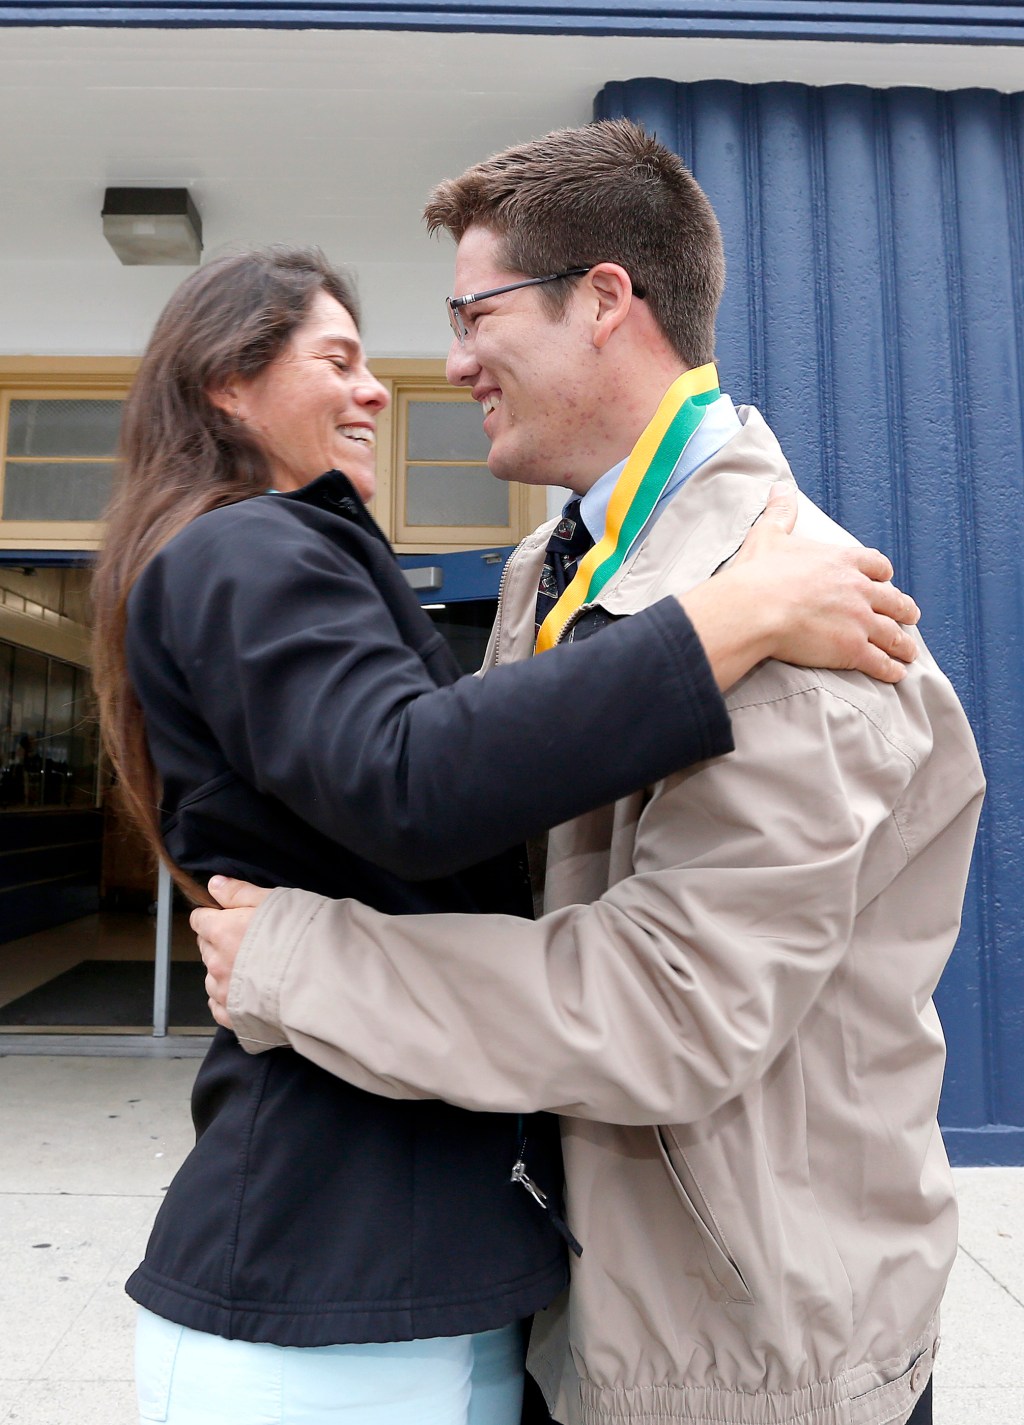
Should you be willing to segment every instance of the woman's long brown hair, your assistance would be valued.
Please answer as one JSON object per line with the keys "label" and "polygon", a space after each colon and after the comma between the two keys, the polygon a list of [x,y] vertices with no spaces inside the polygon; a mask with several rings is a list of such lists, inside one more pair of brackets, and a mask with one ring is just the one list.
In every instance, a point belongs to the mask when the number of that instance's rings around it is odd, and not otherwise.
{"label": "woman's long brown hair", "polygon": [[210,510],[262,493],[271,483],[269,464],[254,436],[208,399],[235,376],[252,378],[277,358],[321,290],[337,300],[359,325],[358,303],[351,285],[317,249],[267,248],[215,260],[188,278],[174,293],[156,324],[123,410],[116,488],[106,516],[107,532],[93,578],[93,671],[105,748],[115,769],[128,806],[154,852],[168,863],[176,882],[191,898],[210,904],[209,895],[168,857],[160,831],[160,782],[149,752],[142,709],[127,672],[125,644],[127,600],[135,581],[150,559],[189,522]]}

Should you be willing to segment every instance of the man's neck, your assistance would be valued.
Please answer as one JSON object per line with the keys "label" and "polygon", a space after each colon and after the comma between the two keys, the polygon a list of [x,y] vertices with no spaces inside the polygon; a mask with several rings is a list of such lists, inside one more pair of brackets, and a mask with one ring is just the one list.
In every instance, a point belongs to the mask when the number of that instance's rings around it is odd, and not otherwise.
{"label": "man's neck", "polygon": [[[708,396],[717,395],[717,372],[713,365],[693,371],[689,382],[676,379],[666,391],[655,416],[627,457],[618,461],[592,483],[582,497],[579,514],[596,542],[602,538],[611,501],[622,480],[630,493],[621,492],[630,508],[641,509],[644,496],[636,506],[632,502],[642,483],[653,477],[654,485],[647,484],[651,496],[659,492],[642,527],[646,529],[695,469],[737,433],[740,425],[730,400],[719,398],[708,404]],[[679,425],[687,409],[692,413],[683,429]],[[697,409],[689,397],[704,397]]]}
{"label": "man's neck", "polygon": [[583,496],[610,470],[627,459],[655,415],[668,389],[678,377],[691,369],[683,364],[644,360],[620,380],[611,381],[601,403],[601,428],[599,438],[591,444],[586,463],[572,472],[566,480],[567,487],[576,495]]}

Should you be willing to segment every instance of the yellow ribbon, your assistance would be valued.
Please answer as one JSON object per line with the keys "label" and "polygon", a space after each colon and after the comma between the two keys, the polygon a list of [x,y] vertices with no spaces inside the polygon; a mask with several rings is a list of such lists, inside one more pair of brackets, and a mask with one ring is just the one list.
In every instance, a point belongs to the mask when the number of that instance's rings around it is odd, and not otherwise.
{"label": "yellow ribbon", "polygon": [[[621,565],[661,495],[678,461],[680,448],[656,488],[647,490],[639,528],[633,529],[625,547],[621,547],[622,533],[637,498],[672,425],[687,400],[718,389],[718,372],[712,362],[684,373],[670,386],[653,417],[639,438],[617,480],[609,503],[603,536],[581,560],[574,577],[544,620],[536,639],[535,654],[553,646],[575,613],[604,586]],[[606,570],[601,567],[617,555],[619,559]],[[600,570],[602,578],[594,580]]]}

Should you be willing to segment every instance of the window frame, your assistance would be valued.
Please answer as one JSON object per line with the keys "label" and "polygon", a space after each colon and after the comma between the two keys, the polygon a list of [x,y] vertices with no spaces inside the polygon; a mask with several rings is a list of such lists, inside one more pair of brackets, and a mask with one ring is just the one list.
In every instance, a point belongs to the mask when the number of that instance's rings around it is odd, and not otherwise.
{"label": "window frame", "polygon": [[404,448],[406,428],[404,404],[419,395],[445,402],[472,401],[467,389],[450,386],[445,376],[445,362],[438,359],[371,359],[373,372],[389,390],[390,405],[378,418],[377,491],[369,508],[392,542],[397,554],[411,554],[488,548],[516,543],[547,518],[546,488],[509,482],[509,524],[493,526],[413,526],[404,518],[406,469]]}
{"label": "window frame", "polygon": [[[104,357],[0,357],[0,512],[3,507],[9,410],[12,399],[124,399],[138,365],[136,358]],[[49,551],[94,552],[102,542],[104,527],[103,521],[34,521],[6,520],[0,517],[0,551]],[[82,457],[83,463],[101,463],[100,457]]]}
{"label": "window frame", "polygon": [[[377,445],[377,490],[368,507],[398,553],[413,554],[485,548],[517,542],[548,517],[545,488],[509,483],[509,524],[505,526],[412,526],[404,519],[405,462],[400,443],[404,437],[404,424],[397,412],[412,392],[431,392],[446,401],[472,400],[468,392],[448,385],[443,360],[424,358],[381,358],[369,363],[389,392],[391,403],[378,418]],[[136,357],[96,357],[0,356],[0,462],[6,458],[7,416],[11,399],[124,399],[139,364]],[[100,547],[104,534],[104,522],[68,521],[13,521],[0,519],[0,553],[43,551],[93,553]],[[3,498],[3,467],[0,463],[0,511]]]}

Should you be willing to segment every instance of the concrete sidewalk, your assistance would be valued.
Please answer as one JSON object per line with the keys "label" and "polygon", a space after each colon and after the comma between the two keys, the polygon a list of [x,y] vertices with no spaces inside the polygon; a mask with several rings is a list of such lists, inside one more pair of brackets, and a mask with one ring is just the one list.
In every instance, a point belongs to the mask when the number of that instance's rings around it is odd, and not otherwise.
{"label": "concrete sidewalk", "polygon": [[[133,1306],[123,1294],[123,1281],[138,1262],[161,1195],[192,1141],[187,1099],[197,1067],[196,1059],[0,1056],[0,1220],[0,1423],[6,1425],[137,1425],[132,1378]],[[1006,1425],[1024,1421],[1024,1169],[958,1169],[961,1210],[960,1248],[944,1309],[943,1342],[934,1377],[936,1425]]]}

